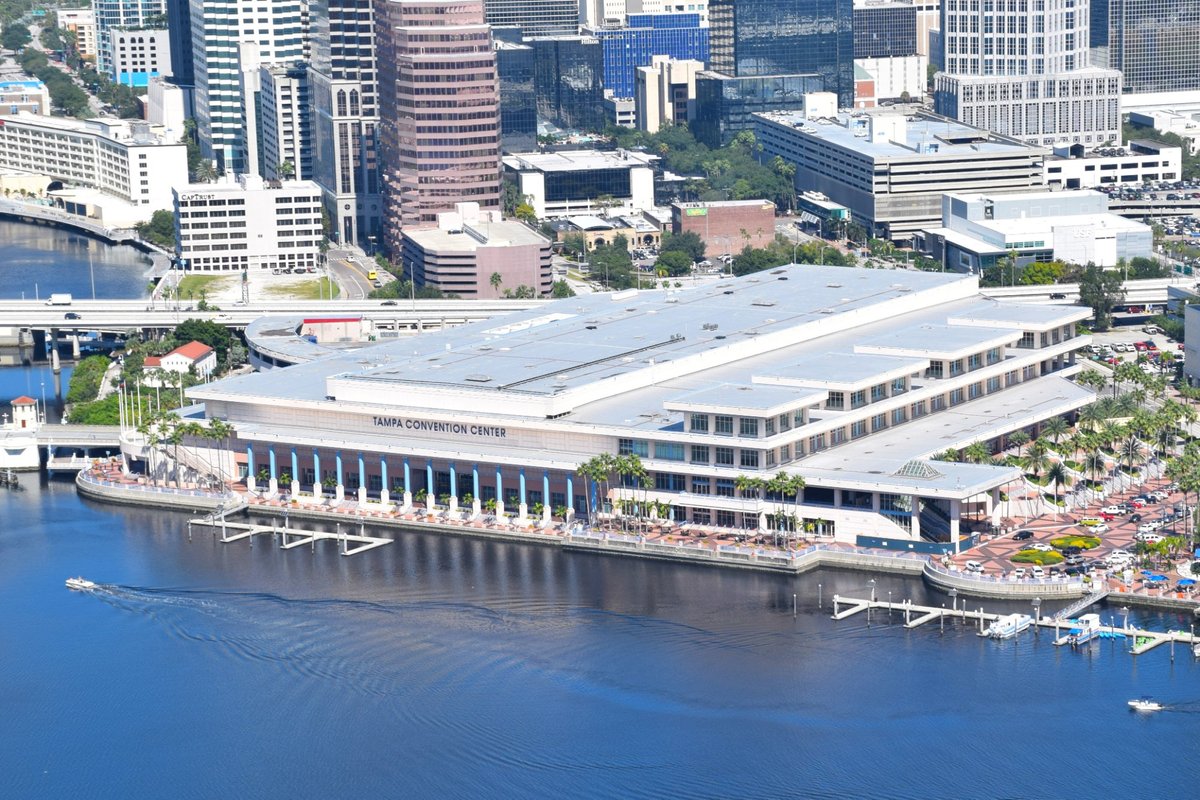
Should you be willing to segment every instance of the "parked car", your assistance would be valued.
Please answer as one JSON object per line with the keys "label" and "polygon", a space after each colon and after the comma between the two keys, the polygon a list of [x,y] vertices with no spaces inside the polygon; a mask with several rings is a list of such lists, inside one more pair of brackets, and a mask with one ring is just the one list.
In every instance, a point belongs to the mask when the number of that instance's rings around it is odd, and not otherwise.
{"label": "parked car", "polygon": [[1105,507],[1101,509],[1101,514],[1119,515],[1123,513],[1122,507],[1117,505],[1111,505]]}
{"label": "parked car", "polygon": [[1076,554],[1068,556],[1065,560],[1065,564],[1069,566],[1078,566],[1085,563],[1085,559],[1082,555]]}
{"label": "parked car", "polygon": [[1133,514],[1129,519],[1130,523],[1131,522],[1137,523],[1142,521],[1143,517],[1141,514]]}
{"label": "parked car", "polygon": [[979,574],[984,573],[983,565],[977,561],[967,561],[965,565],[966,571]]}
{"label": "parked car", "polygon": [[1162,541],[1164,537],[1155,533],[1139,533],[1136,537],[1138,541],[1148,544],[1156,544]]}
{"label": "parked car", "polygon": [[1034,550],[1042,552],[1051,552],[1054,548],[1047,544],[1041,543],[1033,543],[1022,549],[1029,550]]}
{"label": "parked car", "polygon": [[1030,530],[1019,530],[1011,537],[1015,540],[1022,541],[1032,539],[1034,532]]}
{"label": "parked car", "polygon": [[1045,577],[1045,570],[1040,566],[1036,565],[1031,568],[1030,573],[1033,578],[1042,579]]}

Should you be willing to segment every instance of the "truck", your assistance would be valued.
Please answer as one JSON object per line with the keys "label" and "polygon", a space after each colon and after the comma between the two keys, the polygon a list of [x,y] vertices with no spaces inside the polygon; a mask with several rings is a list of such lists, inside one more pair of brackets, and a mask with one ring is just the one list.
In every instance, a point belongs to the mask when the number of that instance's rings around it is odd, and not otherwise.
{"label": "truck", "polygon": [[46,301],[46,305],[55,306],[68,306],[72,304],[72,295],[69,293],[52,293]]}

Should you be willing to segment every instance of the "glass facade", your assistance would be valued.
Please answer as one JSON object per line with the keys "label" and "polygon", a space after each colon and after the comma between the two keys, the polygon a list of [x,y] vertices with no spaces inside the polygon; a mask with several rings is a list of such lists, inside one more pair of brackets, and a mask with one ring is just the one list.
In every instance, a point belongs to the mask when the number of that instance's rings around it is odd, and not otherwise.
{"label": "glass facade", "polygon": [[597,29],[588,32],[602,41],[604,64],[604,87],[618,97],[634,97],[635,72],[638,67],[649,66],[654,55],[665,55],[675,59],[687,59],[707,62],[709,58],[709,29],[700,27],[700,14],[629,14],[625,28]]}
{"label": "glass facade", "polygon": [[854,59],[912,56],[917,53],[917,11],[915,5],[893,4],[854,7],[853,15]]}
{"label": "glass facade", "polygon": [[769,111],[803,109],[803,94],[825,90],[823,79],[818,75],[794,75],[735,78],[711,72],[702,72],[697,75],[696,84],[697,105],[704,111],[691,123],[697,139],[712,147],[728,144],[741,130],[754,130],[754,114]]}
{"label": "glass facade", "polygon": [[577,198],[588,198],[608,195],[615,198],[631,196],[630,169],[592,169],[578,172],[558,171],[545,173],[545,192],[547,202],[560,202]]}
{"label": "glass facade", "polygon": [[485,13],[486,21],[493,26],[519,26],[527,36],[571,35],[577,33],[579,22],[579,4],[573,0],[485,0]]}
{"label": "glass facade", "polygon": [[605,124],[603,108],[603,50],[600,40],[590,36],[530,38],[524,42],[534,48],[536,65],[535,78],[536,101],[538,118],[565,128],[579,130],[602,130]]}
{"label": "glass facade", "polygon": [[1125,92],[1160,92],[1199,89],[1200,80],[1200,0],[1093,0],[1091,8],[1091,43],[1093,50],[1093,61],[1096,65],[1122,70]]}
{"label": "glass facade", "polygon": [[501,152],[528,152],[536,149],[537,119],[537,108],[535,82],[536,64],[534,49],[526,45],[496,41],[497,70],[500,90],[500,112]]}
{"label": "glass facade", "polygon": [[854,91],[853,72],[854,45],[852,0],[713,0],[709,6],[711,37],[709,69],[738,78],[761,76],[820,76],[823,85],[817,89],[838,93],[839,107],[852,108]]}

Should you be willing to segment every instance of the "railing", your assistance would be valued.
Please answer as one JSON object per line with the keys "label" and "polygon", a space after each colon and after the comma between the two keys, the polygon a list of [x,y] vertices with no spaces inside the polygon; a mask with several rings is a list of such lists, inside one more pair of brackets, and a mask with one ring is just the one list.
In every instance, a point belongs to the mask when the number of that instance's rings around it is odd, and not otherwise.
{"label": "railing", "polygon": [[1085,585],[1082,581],[1069,580],[1067,576],[1063,575],[1044,578],[1037,578],[1031,577],[1016,579],[1006,577],[1002,578],[988,575],[983,575],[947,569],[943,566],[933,561],[928,561],[927,570],[952,579],[977,584],[983,586],[987,585],[992,586],[1000,585],[1007,586],[1026,586],[1035,587],[1039,586],[1073,588],[1082,591]]}
{"label": "railing", "polygon": [[215,500],[223,498],[227,499],[233,496],[233,492],[218,493],[201,489],[187,489],[171,487],[164,487],[138,483],[134,484],[104,480],[96,477],[88,471],[81,471],[77,479],[95,486],[153,494],[189,497],[201,497]]}

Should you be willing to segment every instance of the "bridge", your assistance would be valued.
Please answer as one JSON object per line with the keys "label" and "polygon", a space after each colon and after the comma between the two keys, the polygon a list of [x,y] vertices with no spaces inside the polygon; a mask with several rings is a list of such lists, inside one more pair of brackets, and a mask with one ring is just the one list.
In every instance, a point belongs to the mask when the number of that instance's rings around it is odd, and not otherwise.
{"label": "bridge", "polygon": [[44,425],[37,430],[36,439],[39,447],[70,448],[78,449],[110,447],[115,448],[119,447],[120,426],[62,424],[64,425]]}
{"label": "bridge", "polygon": [[[987,287],[980,289],[984,295],[1000,300],[1010,300],[1024,303],[1073,305],[1080,303],[1079,284],[1026,285],[1007,287]],[[1155,279],[1129,280],[1124,282],[1126,293],[1123,305],[1165,305],[1168,300],[1168,291],[1171,286],[1190,290],[1198,285],[1194,277],[1178,275],[1169,278]]]}
{"label": "bridge", "polygon": [[1181,197],[1177,200],[1153,199],[1131,200],[1125,200],[1118,198],[1109,198],[1109,211],[1130,219],[1140,221],[1147,219],[1157,220],[1172,217],[1195,215],[1200,215],[1200,199],[1186,198]]}
{"label": "bridge", "polygon": [[371,320],[377,329],[390,330],[419,329],[423,327],[441,327],[488,319],[504,313],[535,308],[546,300],[374,300],[340,301],[285,300],[261,301],[202,311],[189,303],[140,300],[75,300],[69,305],[48,305],[43,300],[0,300],[0,319],[5,327],[39,330],[121,332],[132,330],[168,330],[187,319],[209,320],[233,328],[243,329],[253,321],[264,316],[361,316]]}

